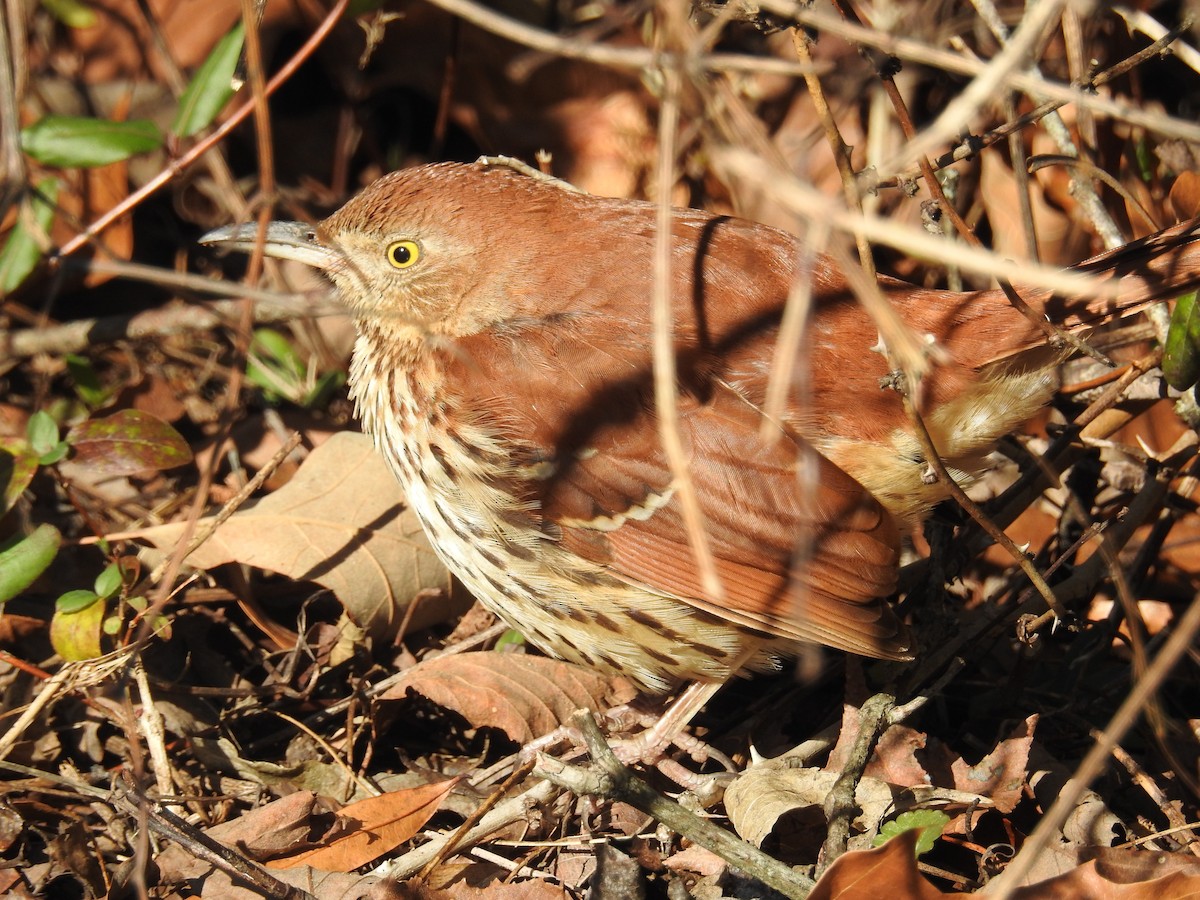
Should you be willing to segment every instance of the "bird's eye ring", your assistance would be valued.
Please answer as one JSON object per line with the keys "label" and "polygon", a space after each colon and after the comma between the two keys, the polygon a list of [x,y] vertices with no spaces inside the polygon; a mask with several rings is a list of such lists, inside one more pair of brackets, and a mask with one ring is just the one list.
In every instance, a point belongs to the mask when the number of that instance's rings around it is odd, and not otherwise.
{"label": "bird's eye ring", "polygon": [[420,249],[417,243],[411,240],[400,240],[391,243],[387,248],[386,254],[389,263],[396,269],[407,269],[414,265],[420,258]]}

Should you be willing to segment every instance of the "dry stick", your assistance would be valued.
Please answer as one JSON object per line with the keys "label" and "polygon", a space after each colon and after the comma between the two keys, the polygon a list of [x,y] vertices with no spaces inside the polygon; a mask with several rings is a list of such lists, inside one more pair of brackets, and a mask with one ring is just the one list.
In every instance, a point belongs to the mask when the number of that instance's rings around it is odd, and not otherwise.
{"label": "dry stick", "polygon": [[[171,93],[176,100],[181,97],[187,86],[186,80],[172,52],[149,0],[137,0],[136,5],[150,33],[152,42],[161,64]],[[213,179],[222,190],[225,196],[233,198],[232,211],[239,222],[248,216],[248,208],[238,189],[231,171],[224,157],[218,153],[206,153],[202,160]]]}
{"label": "dry stick", "polygon": [[589,767],[571,766],[544,755],[539,756],[539,774],[558,783],[577,794],[601,796],[626,803],[651,816],[679,835],[714,852],[732,866],[791,898],[804,898],[811,891],[814,882],[750,844],[659,794],[621,763],[608,745],[589,711],[580,709],[571,718],[571,722],[581,733],[594,761]]}
{"label": "dry stick", "polygon": [[[1030,174],[1052,165],[1060,165],[1066,168],[1081,170],[1090,177],[1101,181],[1140,213],[1150,224],[1155,231],[1161,230],[1162,226],[1156,220],[1152,212],[1113,176],[1090,161],[1067,154],[1040,154],[1030,158],[1028,164]],[[1105,236],[1106,249],[1114,249],[1124,243],[1121,239],[1114,244]],[[1086,182],[1073,177],[1073,184]],[[1108,217],[1106,209],[1103,214]]]}
{"label": "dry stick", "polygon": [[273,900],[318,900],[314,896],[279,879],[230,848],[226,847],[166,809],[152,802],[139,790],[126,773],[122,773],[125,783],[125,793],[117,797],[117,806],[135,814],[142,811],[147,812],[147,824],[156,833],[177,843],[196,858],[201,859],[237,879],[245,881]]}
{"label": "dry stick", "polygon": [[[238,492],[225,503],[217,515],[202,528],[196,528],[191,540],[187,542],[181,557],[182,562],[211,537],[213,533],[241,507],[246,501],[274,472],[278,467],[299,444],[302,438],[301,432],[293,432],[291,436]],[[155,581],[162,577],[171,559],[160,564],[151,574],[151,580]],[[126,539],[136,537],[139,532],[131,532],[127,534],[107,535],[108,540]],[[214,459],[219,458],[214,454]]]}
{"label": "dry stick", "polygon": [[[178,545],[165,564],[155,571],[162,579],[136,638],[138,644],[148,640],[152,632],[151,623],[156,612],[166,606],[177,575],[189,550],[196,525],[207,502],[220,460],[221,449],[228,442],[244,376],[244,365],[232,368],[226,392],[226,408],[219,437],[209,464],[203,469]],[[268,192],[273,192],[274,186],[269,137],[269,110],[266,102],[269,86],[263,83],[261,56],[254,13],[249,3],[243,2],[243,15],[245,22],[247,56],[250,60],[252,101],[241,109],[255,109],[259,142],[261,181]],[[235,335],[235,353],[237,359],[245,359],[250,340],[253,317],[253,303],[242,301],[241,317]],[[251,256],[247,278],[252,283],[260,271],[263,257],[261,245],[270,211],[265,205],[259,216],[258,240]],[[312,39],[327,32],[326,25],[331,28],[336,13],[349,0],[339,0],[327,18],[301,50],[316,45]],[[286,65],[271,83],[275,84],[289,70]],[[68,254],[65,246],[61,255]]]}
{"label": "dry stick", "polygon": [[462,846],[466,836],[503,798],[508,792],[525,778],[534,768],[536,760],[530,759],[515,769],[506,780],[491,793],[438,848],[435,854],[421,870],[418,877],[421,881],[427,881],[435,868],[448,856]]}
{"label": "dry stick", "polygon": [[[1007,143],[1017,192],[1018,207],[1022,224],[1022,233],[1025,243],[1025,253],[1028,258],[1037,261],[1041,259],[1032,207],[1029,172],[1026,167],[1024,143],[1020,131],[1014,130],[1008,135]],[[1014,95],[1009,91],[1004,98],[1004,116],[1007,121],[1013,121],[1017,116],[1017,109]]]}
{"label": "dry stick", "polygon": [[682,442],[678,409],[678,388],[673,329],[671,268],[671,257],[673,214],[670,201],[674,178],[681,84],[680,71],[665,65],[661,72],[664,81],[662,102],[660,107],[658,169],[655,191],[656,213],[652,307],[653,371],[655,406],[661,443],[672,474],[672,486],[676,489],[692,552],[698,567],[702,588],[711,600],[720,602],[724,595],[704,525],[704,519],[696,492],[688,471],[688,457]]}
{"label": "dry stick", "polygon": [[841,209],[831,209],[829,197],[787,172],[763,166],[761,158],[738,148],[720,147],[713,150],[713,164],[723,175],[765,188],[769,187],[775,200],[806,220],[820,221],[833,230],[852,233],[861,228],[872,242],[892,247],[911,256],[937,260],[973,273],[1037,285],[1044,290],[1071,297],[1110,298],[1117,294],[1117,285],[1085,274],[1048,265],[1002,259],[992,252],[974,248],[933,235],[921,229],[899,225],[887,217]]}
{"label": "dry stick", "polygon": [[[236,109],[218,128],[140,188],[93,222],[82,232],[66,242],[56,255],[57,258],[68,256],[77,251],[98,234],[187,169],[214,145],[222,140],[239,125],[254,109],[253,99]],[[338,0],[310,37],[266,84],[264,94],[270,97],[308,59],[332,29],[349,4],[349,0]]]}
{"label": "dry stick", "polygon": [[[1070,192],[1083,209],[1087,217],[1092,223],[1107,249],[1113,249],[1124,242],[1118,229],[1091,183],[1072,172]],[[1058,114],[1054,111],[1041,123],[1063,154],[1079,159],[1079,151],[1067,127]],[[999,43],[1003,46],[1010,40],[1010,33],[1001,20],[990,0],[971,0],[984,16],[985,20]],[[1065,9],[1062,27],[1064,39],[1071,30],[1067,19],[1077,22],[1069,13],[1069,9]],[[1094,129],[1094,120],[1084,110],[1081,114]],[[1030,66],[1030,71],[1040,73],[1036,64]]]}
{"label": "dry stick", "polygon": [[472,846],[486,839],[496,832],[514,823],[528,821],[530,808],[547,803],[562,791],[553,781],[540,781],[531,788],[518,796],[502,802],[484,816],[482,820],[465,835],[441,835],[386,863],[380,873],[383,877],[401,880],[416,874],[453,839],[460,850]]}
{"label": "dry stick", "polygon": [[817,867],[817,878],[839,857],[847,851],[851,823],[858,811],[855,796],[857,786],[861,780],[877,739],[891,723],[890,715],[895,705],[895,697],[884,693],[873,695],[859,709],[859,728],[845,766],[823,804],[828,827]]}
{"label": "dry stick", "polygon": [[[846,22],[835,16],[790,0],[760,0],[760,5],[768,11],[811,27],[837,35],[851,42],[862,43],[903,59],[919,63],[954,74],[976,77],[984,73],[994,63],[987,63],[903,37]],[[1048,81],[1036,75],[1017,71],[1008,71],[1004,80],[1005,88],[1040,94],[1051,99],[1085,106],[1094,113],[1140,126],[1154,132],[1191,141],[1200,140],[1200,125],[1194,121],[1175,118],[1159,113],[1152,113],[1133,105],[1098,96],[1084,88]],[[906,170],[889,172],[881,169],[881,179]]]}
{"label": "dry stick", "polygon": [[[965,140],[953,150],[935,159],[935,168],[940,169],[972,156],[989,146],[1043,119],[1069,103],[1061,98],[1047,101],[1010,123]],[[1122,76],[1134,68],[1156,56],[1162,56],[1190,27],[1185,21],[1148,46],[1140,50],[1085,82],[1084,86],[1094,90]],[[913,168],[895,180],[919,176],[919,169]],[[879,186],[893,186],[893,180],[882,179]]]}
{"label": "dry stick", "polygon": [[10,125],[0,130],[0,218],[4,217],[10,207],[23,192],[26,181],[24,159],[20,146],[19,130],[12,124],[20,121],[16,97],[15,68],[17,54],[12,51],[8,27],[10,6],[6,4],[4,9],[0,9],[0,119]]}
{"label": "dry stick", "polygon": [[1167,641],[1142,678],[1138,680],[1107,726],[1050,809],[1039,823],[1016,857],[991,885],[991,900],[1007,900],[1030,873],[1036,860],[1060,831],[1079,798],[1101,771],[1113,748],[1136,722],[1142,709],[1181,657],[1188,652],[1200,628],[1200,595],[1197,594]]}
{"label": "dry stick", "polygon": [[[829,107],[818,75],[814,70],[805,73],[804,78],[809,95],[831,150],[840,176],[847,207],[856,210],[861,210],[861,196],[859,192],[856,176],[851,163],[849,148],[845,142]],[[854,235],[862,269],[870,279],[877,274],[871,247],[864,234],[856,231]],[[813,63],[809,47],[810,39],[800,28],[792,28],[792,40],[794,49],[801,62],[811,68]]]}
{"label": "dry stick", "polygon": [[[230,323],[243,309],[241,300],[224,300],[148,310],[134,314],[79,320],[43,328],[26,328],[11,332],[0,330],[0,351],[9,358],[26,358],[42,353],[58,355],[80,351],[97,345],[127,340],[145,339],[195,331],[204,331]],[[253,320],[257,325],[290,321],[300,316],[327,315],[346,315],[343,307],[315,308],[294,296],[243,287],[237,293],[259,301],[254,306]],[[224,282],[214,282],[213,293],[232,294]]]}
{"label": "dry stick", "polygon": [[[1007,277],[998,275],[996,280],[1011,304],[1034,325],[1040,329],[1052,345],[1068,344],[1078,351],[1111,365],[1109,361],[1076,336],[1058,327],[1032,309],[1016,291]],[[982,242],[962,218],[954,204],[948,200],[927,156],[922,153],[917,160],[926,188],[953,225],[956,232],[973,248],[983,249]],[[891,73],[895,67],[892,63],[875,62],[877,74],[892,105],[906,140],[915,140],[917,133],[907,105]],[[835,5],[846,18],[858,24],[854,11],[845,0],[835,0]],[[1037,260],[1036,253],[1030,257]]]}
{"label": "dry stick", "polygon": [[558,35],[508,17],[472,0],[431,0],[432,4],[491,33],[521,45],[556,56],[582,60],[609,67],[642,71],[674,67],[686,62],[686,68],[704,71],[743,71],[758,74],[801,76],[804,68],[793,63],[759,56],[725,53],[687,55],[681,59],[681,55],[645,48],[618,47]]}

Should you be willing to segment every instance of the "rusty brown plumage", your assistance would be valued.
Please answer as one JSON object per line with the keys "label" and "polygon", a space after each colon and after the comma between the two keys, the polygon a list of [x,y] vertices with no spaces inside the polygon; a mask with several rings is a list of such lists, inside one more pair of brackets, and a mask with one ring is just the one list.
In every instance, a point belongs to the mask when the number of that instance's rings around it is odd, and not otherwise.
{"label": "rusty brown plumage", "polygon": [[[685,681],[721,682],[738,671],[767,669],[807,641],[885,659],[910,656],[909,636],[885,602],[896,582],[900,534],[947,494],[922,476],[927,465],[897,396],[878,387],[887,370],[874,327],[831,262],[821,258],[814,274],[815,309],[805,345],[806,393],[793,393],[778,442],[759,439],[771,354],[799,256],[794,238],[766,226],[691,210],[675,211],[672,229],[672,299],[681,396],[679,427],[725,597],[718,602],[705,595],[685,532],[675,482],[660,443],[653,408],[650,311],[654,209],[647,204],[580,195],[500,167],[445,164],[400,171],[379,180],[314,229],[276,222],[266,250],[326,269],[359,325],[350,386],[364,427],[401,481],[443,560],[481,600],[540,647],[566,659],[626,674],[655,692]],[[1042,407],[1052,394],[1054,353],[1045,352],[1040,333],[997,290],[956,295],[881,278],[881,288],[910,327],[937,340],[949,357],[923,383],[922,412],[949,471],[968,482],[998,439]],[[1081,328],[1200,281],[1200,249],[1183,227],[1088,263],[1095,273],[1119,273],[1119,299],[1103,304],[1055,300],[1055,319]],[[252,232],[225,229],[208,241],[248,247]],[[1025,299],[1041,310],[1051,301],[1035,292]]]}

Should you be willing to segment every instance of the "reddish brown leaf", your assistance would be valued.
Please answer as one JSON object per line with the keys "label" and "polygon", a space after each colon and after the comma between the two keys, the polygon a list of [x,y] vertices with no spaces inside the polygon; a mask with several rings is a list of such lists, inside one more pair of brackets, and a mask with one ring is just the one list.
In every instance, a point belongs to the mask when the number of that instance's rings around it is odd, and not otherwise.
{"label": "reddish brown leaf", "polygon": [[427,660],[410,669],[403,680],[380,697],[381,701],[403,699],[410,689],[435,703],[460,714],[476,727],[484,726],[501,729],[518,743],[524,743],[555,730],[576,710],[582,708],[596,709],[605,707],[605,698],[622,680],[608,678],[576,665],[541,657],[485,651],[459,654]]}
{"label": "reddish brown leaf", "polygon": [[935,900],[948,896],[924,879],[918,870],[914,848],[918,835],[918,831],[907,831],[874,850],[848,852],[836,860],[824,874],[809,895],[809,900],[877,900],[884,895],[891,900]]}
{"label": "reddish brown leaf", "polygon": [[381,856],[415,835],[438,809],[442,800],[460,779],[454,779],[384,794],[351,804],[336,813],[337,823],[332,831],[333,835],[319,847],[269,861],[268,868],[279,869],[306,866],[325,871],[348,872]]}
{"label": "reddish brown leaf", "polygon": [[[1096,861],[1091,861],[1059,876],[1017,889],[1011,896],[1015,900],[1078,900],[1082,898],[1103,898],[1107,900],[1194,900],[1200,896],[1200,875],[1183,871],[1175,871],[1152,880],[1128,881],[1121,877],[1115,879],[1100,872]],[[1144,853],[1148,857],[1162,859],[1162,854]],[[1151,866],[1141,871],[1144,876],[1154,870]],[[1128,878],[1131,870],[1126,870],[1123,875]]]}
{"label": "reddish brown leaf", "polygon": [[961,759],[956,760],[952,765],[956,788],[991,798],[999,811],[1006,814],[1013,811],[1020,799],[1027,774],[1029,752],[1038,717],[1033,714],[1020,725],[988,755],[975,765],[969,766]]}
{"label": "reddish brown leaf", "polygon": [[149,470],[166,469],[185,464],[192,459],[190,448],[174,428],[151,415],[137,410],[127,409],[102,419],[89,419],[73,427],[65,439],[74,448],[73,462],[88,469],[97,476],[120,476]]}

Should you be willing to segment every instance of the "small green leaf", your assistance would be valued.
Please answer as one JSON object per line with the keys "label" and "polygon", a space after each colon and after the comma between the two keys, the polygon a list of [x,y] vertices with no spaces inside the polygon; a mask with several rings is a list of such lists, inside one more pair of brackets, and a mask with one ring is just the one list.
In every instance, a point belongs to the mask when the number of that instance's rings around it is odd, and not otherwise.
{"label": "small green leaf", "polygon": [[177,431],[165,422],[145,412],[130,409],[123,410],[105,418],[87,420],[73,427],[65,439],[75,450],[74,462],[84,466],[93,474],[99,476],[127,475],[148,470],[166,469],[185,464],[192,459],[190,448]]}
{"label": "small green leaf", "polygon": [[[34,235],[25,225],[19,216],[0,254],[0,294],[8,294],[17,288],[34,269],[42,256],[42,249]],[[54,219],[54,206],[58,191],[58,181],[54,178],[46,178],[39,182],[29,199],[34,218],[43,234],[48,233]]]}
{"label": "small green leaf", "polygon": [[497,639],[494,650],[498,652],[511,652],[525,645],[525,639],[522,633],[515,629],[508,629]]}
{"label": "small green leaf", "polygon": [[55,464],[65,458],[70,449],[69,445],[64,442],[60,442],[49,451],[38,457],[38,463],[43,466],[50,466]]}
{"label": "small green leaf", "polygon": [[244,25],[240,23],[221,39],[202,64],[180,98],[177,112],[171,127],[172,133],[180,137],[190,137],[210,125],[235,92],[232,82],[240,55],[244,38]]}
{"label": "small green leaf", "polygon": [[47,569],[55,557],[61,543],[61,534],[52,526],[43,523],[28,535],[23,537],[18,536],[0,544],[0,603],[5,602],[23,591]]}
{"label": "small green leaf", "polygon": [[70,614],[75,614],[91,606],[102,598],[95,591],[82,589],[69,591],[61,595],[56,601],[55,607],[57,613]]}
{"label": "small green leaf", "polygon": [[112,563],[106,567],[96,579],[94,585],[95,593],[102,598],[108,598],[117,593],[123,583],[123,573],[118,563]]}
{"label": "small green leaf", "polygon": [[38,459],[26,441],[15,437],[0,437],[0,517],[11,509],[31,482],[38,468]]}
{"label": "small green leaf", "polygon": [[26,428],[26,433],[30,446],[34,453],[41,455],[48,453],[59,445],[59,434],[58,425],[50,414],[43,410],[38,410],[31,415]]}
{"label": "small green leaf", "polygon": [[102,624],[102,629],[103,633],[110,636],[114,636],[119,633],[122,623],[122,618],[118,615],[112,615],[105,618]]}
{"label": "small green leaf", "polygon": [[1200,306],[1197,302],[1197,292],[1192,292],[1177,299],[1171,318],[1163,355],[1162,367],[1166,383],[1178,390],[1185,390],[1200,380]]}
{"label": "small green leaf", "polygon": [[320,409],[326,407],[333,394],[342,387],[345,382],[345,372],[335,369],[320,376],[314,386],[303,399],[302,404],[306,409]]}
{"label": "small green leaf", "polygon": [[920,828],[921,832],[915,846],[915,854],[919,856],[931,850],[945,827],[950,821],[950,817],[941,811],[929,809],[919,809],[901,813],[895,820],[884,823],[872,846],[880,846],[888,840],[904,832]]}
{"label": "small green leaf", "polygon": [[111,392],[103,384],[91,361],[85,357],[75,354],[66,354],[65,359],[68,371],[73,378],[76,393],[83,402],[93,409],[102,406],[111,398]]}
{"label": "small green leaf", "polygon": [[148,606],[148,600],[143,596],[135,596],[127,599],[126,602],[132,609],[139,613],[144,611]]}
{"label": "small green leaf", "polygon": [[86,591],[73,591],[59,599],[58,607],[51,621],[49,634],[51,643],[57,653],[66,661],[79,661],[97,658],[102,655],[101,639],[103,622],[106,616],[106,604],[95,599],[71,612],[63,610],[63,600],[73,594],[93,594]]}
{"label": "small green leaf", "polygon": [[97,16],[94,10],[77,0],[41,0],[41,5],[57,19],[69,27],[79,29],[90,28],[96,24]]}
{"label": "small green leaf", "polygon": [[97,167],[119,161],[158,148],[162,143],[163,137],[151,120],[135,120],[119,122],[94,118],[62,116],[46,116],[21,131],[22,148],[33,158],[46,165],[62,168]]}

